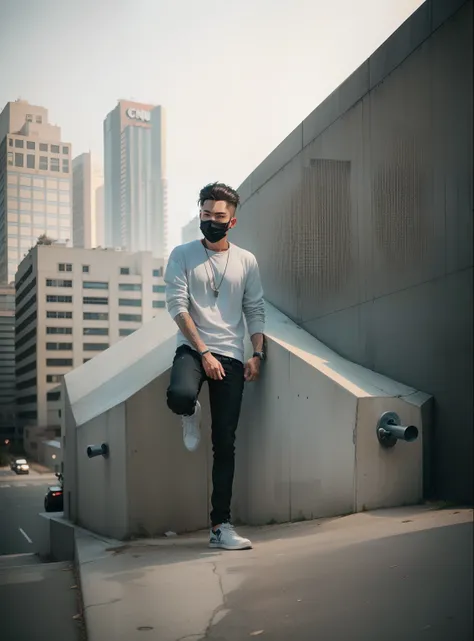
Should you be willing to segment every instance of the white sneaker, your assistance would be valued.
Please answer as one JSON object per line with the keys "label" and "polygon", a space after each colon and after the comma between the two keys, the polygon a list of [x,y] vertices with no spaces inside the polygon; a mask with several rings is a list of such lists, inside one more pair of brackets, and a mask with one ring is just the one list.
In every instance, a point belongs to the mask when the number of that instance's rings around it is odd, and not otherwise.
{"label": "white sneaker", "polygon": [[233,526],[229,523],[224,523],[215,531],[211,528],[210,535],[210,539],[209,548],[218,548],[228,550],[239,550],[252,549],[251,541],[238,535]]}
{"label": "white sneaker", "polygon": [[184,444],[188,451],[193,452],[198,448],[201,438],[200,421],[201,423],[201,405],[197,400],[194,413],[190,416],[182,416],[183,434],[183,438]]}

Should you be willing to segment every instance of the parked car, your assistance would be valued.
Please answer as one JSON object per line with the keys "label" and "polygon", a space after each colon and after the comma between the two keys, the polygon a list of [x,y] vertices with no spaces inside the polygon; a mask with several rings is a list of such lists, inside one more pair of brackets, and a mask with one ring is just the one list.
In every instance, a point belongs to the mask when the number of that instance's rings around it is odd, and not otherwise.
{"label": "parked car", "polygon": [[60,486],[50,486],[48,490],[44,499],[44,508],[46,512],[59,512],[63,511],[63,488]]}
{"label": "parked car", "polygon": [[10,466],[12,471],[13,471],[17,474],[29,474],[29,466],[26,460],[27,459],[13,459]]}

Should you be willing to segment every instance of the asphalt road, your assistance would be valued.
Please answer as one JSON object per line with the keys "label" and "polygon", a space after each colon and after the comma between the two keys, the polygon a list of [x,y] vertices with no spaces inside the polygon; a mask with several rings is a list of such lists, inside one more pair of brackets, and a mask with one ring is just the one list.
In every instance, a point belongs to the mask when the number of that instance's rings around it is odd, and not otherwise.
{"label": "asphalt road", "polygon": [[43,511],[43,503],[48,485],[56,484],[57,480],[54,474],[39,474],[32,471],[29,475],[17,475],[8,469],[0,469],[0,555],[36,552],[35,541],[39,524],[37,513]]}
{"label": "asphalt road", "polygon": [[81,610],[80,595],[73,567],[68,563],[41,563],[35,545],[39,523],[38,513],[43,511],[43,501],[48,485],[57,484],[55,474],[39,474],[33,471],[28,475],[17,476],[8,469],[0,469],[0,638],[4,641],[81,641],[85,638],[82,618],[74,618]]}

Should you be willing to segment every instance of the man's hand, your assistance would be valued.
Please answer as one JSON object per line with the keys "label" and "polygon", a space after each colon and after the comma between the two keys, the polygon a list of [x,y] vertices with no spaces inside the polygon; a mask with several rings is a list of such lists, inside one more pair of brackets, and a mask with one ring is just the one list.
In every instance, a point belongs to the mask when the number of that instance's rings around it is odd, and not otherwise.
{"label": "man's hand", "polygon": [[260,358],[256,357],[251,357],[247,362],[245,366],[244,377],[246,382],[252,382],[258,379],[260,371]]}
{"label": "man's hand", "polygon": [[222,380],[225,376],[225,371],[220,361],[215,358],[210,352],[209,352],[202,356],[202,362],[206,375],[210,378],[214,380]]}

